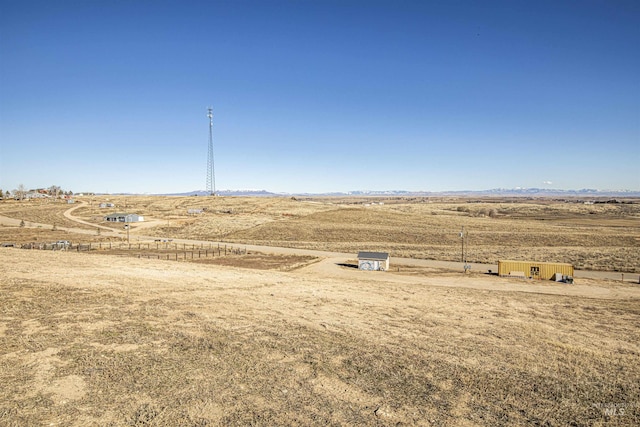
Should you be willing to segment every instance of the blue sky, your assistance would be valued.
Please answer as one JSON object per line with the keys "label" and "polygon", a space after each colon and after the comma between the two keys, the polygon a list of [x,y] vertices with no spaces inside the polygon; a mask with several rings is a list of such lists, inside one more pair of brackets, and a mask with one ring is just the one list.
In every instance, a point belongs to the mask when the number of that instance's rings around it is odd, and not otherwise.
{"label": "blue sky", "polygon": [[267,1],[56,1],[0,0],[0,189],[47,187],[54,184],[75,191],[159,193],[205,189],[208,134],[207,106],[213,106],[217,189],[263,189],[279,192],[314,192],[364,190],[416,190],[435,191],[525,187],[569,189],[640,189],[640,3],[636,1]]}

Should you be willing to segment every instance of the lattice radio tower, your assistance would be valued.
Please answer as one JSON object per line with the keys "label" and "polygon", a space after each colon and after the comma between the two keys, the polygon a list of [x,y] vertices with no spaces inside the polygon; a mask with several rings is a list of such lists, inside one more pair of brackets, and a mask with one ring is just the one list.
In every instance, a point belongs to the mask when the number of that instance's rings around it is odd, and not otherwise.
{"label": "lattice radio tower", "polygon": [[209,107],[207,116],[209,119],[209,129],[208,152],[207,171],[206,186],[206,190],[210,195],[215,196],[216,190],[214,164],[213,137],[212,131],[213,125],[213,116],[212,107]]}

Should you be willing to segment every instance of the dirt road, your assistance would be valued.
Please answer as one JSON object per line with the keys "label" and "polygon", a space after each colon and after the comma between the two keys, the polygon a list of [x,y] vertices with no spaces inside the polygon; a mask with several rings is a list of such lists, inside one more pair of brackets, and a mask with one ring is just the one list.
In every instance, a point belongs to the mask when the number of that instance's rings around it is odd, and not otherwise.
{"label": "dirt road", "polygon": [[72,213],[76,210],[87,205],[87,202],[81,201],[71,208],[65,211],[63,214],[66,218],[77,223],[113,232],[114,231],[112,228],[88,222],[74,216]]}
{"label": "dirt road", "polygon": [[[354,259],[357,254],[315,250],[257,245],[239,245],[233,242],[233,246],[241,246],[250,251],[283,255],[304,255],[322,258],[327,260],[321,264],[325,267],[316,273],[344,275],[344,269],[340,269],[338,265]],[[406,266],[414,266],[426,268],[441,269],[457,272],[464,272],[463,263],[458,262],[392,257],[390,261],[391,271]],[[640,282],[640,277],[634,273],[595,271],[583,270],[575,270],[574,277],[582,279],[617,280],[622,281],[623,275],[626,282],[635,283]],[[81,202],[63,213],[66,218],[80,224],[87,225],[107,231],[101,234],[106,237],[119,237],[124,238],[126,234],[125,230],[120,231],[104,226],[90,223],[74,216],[73,212],[86,204],[86,202]],[[130,230],[130,239],[137,242],[154,241],[159,236],[147,236],[139,234],[144,228],[148,228],[155,223],[149,222],[144,227]],[[497,272],[497,265],[491,264],[470,263],[472,272]],[[222,241],[208,241],[188,239],[172,239],[174,243],[193,244],[219,244],[224,245],[229,243]],[[59,227],[57,229],[80,234],[95,234],[95,231],[77,228]],[[21,220],[0,216],[0,225],[18,226]],[[51,224],[27,223],[27,227],[51,227]]]}

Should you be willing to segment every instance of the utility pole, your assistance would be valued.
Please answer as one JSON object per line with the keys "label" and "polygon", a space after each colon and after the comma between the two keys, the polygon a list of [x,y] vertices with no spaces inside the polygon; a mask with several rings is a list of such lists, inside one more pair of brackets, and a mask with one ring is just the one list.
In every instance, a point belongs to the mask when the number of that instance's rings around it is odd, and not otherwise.
{"label": "utility pole", "polygon": [[464,248],[465,244],[465,230],[463,225],[462,228],[462,229],[459,235],[461,239],[461,261],[466,264]]}
{"label": "utility pole", "polygon": [[212,127],[213,129],[213,116],[212,107],[209,107],[207,116],[209,119],[209,131],[208,150],[207,173],[206,186],[206,190],[210,195],[215,196],[216,192],[215,176],[214,165],[214,157]]}
{"label": "utility pole", "polygon": [[[464,267],[464,272],[467,273],[467,271],[471,269],[471,267],[467,262],[467,255],[466,251],[468,248],[468,233],[465,229],[463,225],[461,231],[459,235],[461,239],[461,260],[463,263]],[[466,249],[465,247],[465,242],[467,247]]]}

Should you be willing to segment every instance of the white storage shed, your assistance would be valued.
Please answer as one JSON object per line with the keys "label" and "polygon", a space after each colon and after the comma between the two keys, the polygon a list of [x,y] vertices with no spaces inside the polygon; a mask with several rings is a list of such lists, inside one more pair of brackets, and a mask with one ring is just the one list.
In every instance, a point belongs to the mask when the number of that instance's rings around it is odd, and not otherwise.
{"label": "white storage shed", "polygon": [[384,252],[374,252],[360,251],[358,254],[358,267],[360,270],[377,271],[387,271],[389,268],[389,254]]}

